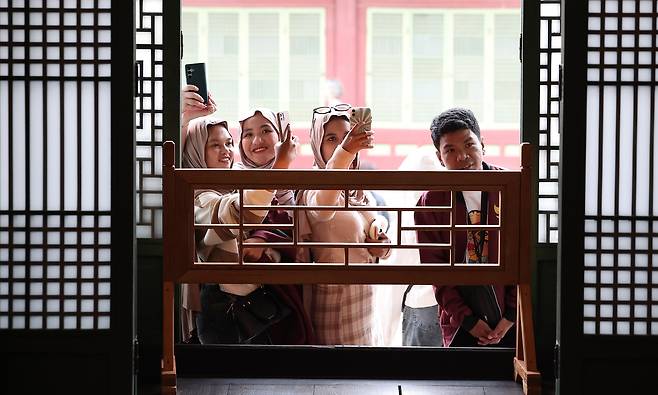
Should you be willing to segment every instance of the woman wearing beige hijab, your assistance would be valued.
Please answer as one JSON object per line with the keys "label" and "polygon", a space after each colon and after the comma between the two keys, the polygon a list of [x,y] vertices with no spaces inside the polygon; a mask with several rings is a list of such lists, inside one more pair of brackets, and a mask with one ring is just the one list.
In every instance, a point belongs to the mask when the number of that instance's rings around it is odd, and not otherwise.
{"label": "woman wearing beige hijab", "polygon": [[[181,130],[180,141],[184,150],[190,150],[187,155],[183,154],[184,160],[182,166],[196,168],[210,167],[229,168],[233,166],[234,147],[232,138],[228,132],[228,124],[224,121],[213,120],[205,125],[212,128],[214,121],[225,130],[228,136],[222,130],[220,134],[225,140],[226,145],[223,149],[230,157],[230,163],[224,163],[218,166],[207,166],[205,162],[205,152],[202,152],[205,146],[208,135],[207,131],[188,133],[188,129],[195,129],[188,125],[195,119],[213,114],[217,109],[214,99],[210,93],[208,103],[204,103],[203,99],[198,93],[198,87],[191,85],[185,85],[181,91]],[[181,284],[181,324],[182,342],[187,343],[199,343],[196,325],[196,317],[201,309],[199,284]],[[199,140],[195,143],[186,145],[189,134]]]}
{"label": "woman wearing beige hijab", "polygon": [[[345,285],[318,284],[312,287],[311,316],[319,344],[373,345],[375,340],[372,332],[373,312],[373,286],[363,284]],[[358,124],[351,130],[348,115],[350,105],[340,105],[335,107],[323,107],[315,110],[310,136],[315,162],[314,166],[319,169],[358,169],[358,152],[373,147],[373,132],[364,130]],[[385,233],[380,233],[376,239],[369,238],[368,234],[375,217],[373,212],[365,211],[315,211],[307,210],[300,218],[300,235],[306,239],[317,242],[389,242]],[[299,193],[298,200],[299,205],[316,206],[343,206],[346,198],[351,206],[369,206],[370,202],[363,190],[353,191],[346,197],[344,191],[336,190],[307,190]],[[378,258],[386,258],[390,253],[390,248],[351,248],[349,252],[349,263],[375,263]],[[344,250],[333,248],[311,248],[314,261],[318,263],[344,263]]]}

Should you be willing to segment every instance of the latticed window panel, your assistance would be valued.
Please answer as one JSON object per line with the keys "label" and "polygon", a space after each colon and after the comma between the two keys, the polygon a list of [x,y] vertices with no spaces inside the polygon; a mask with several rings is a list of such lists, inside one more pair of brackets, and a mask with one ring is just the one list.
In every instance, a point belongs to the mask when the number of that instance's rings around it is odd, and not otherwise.
{"label": "latticed window panel", "polygon": [[[426,122],[436,116],[437,109],[444,108],[442,93],[444,89],[442,76],[444,64],[442,49],[444,45],[444,15],[418,14],[413,16],[414,35],[412,47],[412,75],[413,84],[411,89],[414,93],[412,99],[412,120],[420,122]],[[377,39],[377,36],[373,36],[373,41]],[[374,57],[380,54],[373,54]],[[373,22],[378,19],[374,18]]]}
{"label": "latticed window panel", "polygon": [[520,29],[520,14],[518,8],[487,9],[483,8],[412,9],[370,7],[367,11],[366,64],[366,104],[378,109],[378,119],[383,127],[426,128],[442,109],[455,106],[469,107],[473,111],[484,129],[519,130],[520,66],[518,59],[518,48]]}
{"label": "latticed window panel", "polygon": [[110,1],[58,1],[52,2],[0,1],[0,330],[94,330],[110,328],[111,226],[111,140],[110,101],[111,22]]}
{"label": "latticed window panel", "polygon": [[158,239],[162,237],[162,158],[163,124],[163,19],[162,0],[137,1],[136,18],[136,56],[138,67],[136,111],[136,183],[136,223],[137,221],[136,234],[138,238],[147,239],[151,238]]}
{"label": "latticed window panel", "polygon": [[323,49],[324,31],[317,28],[323,25],[322,15],[316,12],[307,12],[305,13],[293,13],[288,16],[289,30],[288,44],[290,62],[288,63],[289,87],[288,95],[290,115],[291,119],[298,119],[305,120],[309,117],[308,112],[317,105],[320,94],[318,87],[318,76],[324,75],[324,54]]}
{"label": "latticed window panel", "polygon": [[560,0],[543,0],[540,5],[540,43],[539,55],[540,59],[539,90],[539,137],[538,152],[539,156],[538,171],[538,244],[556,244],[558,240],[558,176],[560,137],[559,128],[560,107],[559,67],[561,63],[561,49]]}
{"label": "latticed window panel", "polygon": [[294,7],[272,8],[251,7],[245,8],[184,6],[182,10],[181,23],[184,40],[183,63],[206,62],[209,90],[218,104],[219,116],[233,123],[250,108],[263,106],[278,110],[289,110],[292,123],[310,122],[309,109],[324,104],[325,67],[325,12],[323,8],[302,8]]}
{"label": "latticed window panel", "polygon": [[485,19],[484,15],[470,14],[456,14],[453,19],[455,27],[453,33],[454,60],[456,67],[454,68],[453,97],[455,105],[470,108],[480,119],[484,118],[484,68],[485,62],[484,53]]}
{"label": "latticed window panel", "polygon": [[656,94],[658,73],[656,43],[657,26],[655,1],[589,1],[588,40],[585,211],[584,333],[592,335],[658,335],[658,223],[658,172],[654,171],[658,150],[656,135]]}
{"label": "latticed window panel", "polygon": [[403,30],[404,16],[401,12],[393,13],[372,13],[368,26],[370,31],[369,54],[366,60],[367,64],[367,73],[371,73],[370,81],[367,85],[366,103],[378,111],[377,116],[381,121],[393,122],[402,118],[403,95],[404,79],[405,74],[403,69],[404,65],[403,39],[402,34]]}

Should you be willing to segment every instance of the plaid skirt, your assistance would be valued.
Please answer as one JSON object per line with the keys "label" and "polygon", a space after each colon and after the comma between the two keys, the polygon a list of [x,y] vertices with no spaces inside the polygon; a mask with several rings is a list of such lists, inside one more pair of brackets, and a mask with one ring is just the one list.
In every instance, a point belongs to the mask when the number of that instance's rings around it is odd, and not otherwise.
{"label": "plaid skirt", "polygon": [[372,331],[373,319],[373,287],[367,284],[347,285],[329,285],[319,284],[313,286],[311,311],[311,315],[318,343],[326,345],[375,345]]}

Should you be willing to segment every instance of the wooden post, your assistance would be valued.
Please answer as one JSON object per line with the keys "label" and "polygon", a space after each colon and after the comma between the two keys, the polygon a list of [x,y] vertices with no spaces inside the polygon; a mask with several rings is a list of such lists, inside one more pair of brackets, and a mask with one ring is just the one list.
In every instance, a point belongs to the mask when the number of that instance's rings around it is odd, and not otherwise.
{"label": "wooden post", "polygon": [[514,360],[514,374],[515,380],[522,379],[524,394],[529,395],[537,395],[541,393],[541,377],[536,366],[535,344],[530,285],[531,281],[531,270],[532,258],[531,254],[532,230],[532,204],[530,199],[534,199],[534,185],[532,177],[532,146],[527,143],[522,143],[521,192],[522,196],[520,208],[521,234],[522,236],[519,241],[519,283],[517,287],[517,330],[516,353]]}
{"label": "wooden post", "polygon": [[164,394],[167,391],[173,391],[175,394],[176,384],[176,371],[174,355],[174,283],[167,281],[163,283],[163,347],[162,370],[162,390]]}
{"label": "wooden post", "polygon": [[174,356],[174,284],[171,278],[173,253],[174,237],[171,233],[172,227],[172,215],[167,213],[175,212],[174,188],[173,188],[175,165],[175,146],[173,142],[168,141],[163,144],[163,214],[164,218],[163,237],[163,307],[163,338],[163,354],[161,372],[161,385],[163,394],[176,394],[176,372]]}
{"label": "wooden post", "polygon": [[[520,319],[522,316],[520,298],[521,300],[521,295],[520,288],[517,284],[517,314],[516,335],[516,346],[515,361],[518,360],[520,361],[524,359],[523,356],[524,355],[522,327]],[[514,379],[516,382],[520,382],[523,380],[520,375],[516,368],[514,370]]]}

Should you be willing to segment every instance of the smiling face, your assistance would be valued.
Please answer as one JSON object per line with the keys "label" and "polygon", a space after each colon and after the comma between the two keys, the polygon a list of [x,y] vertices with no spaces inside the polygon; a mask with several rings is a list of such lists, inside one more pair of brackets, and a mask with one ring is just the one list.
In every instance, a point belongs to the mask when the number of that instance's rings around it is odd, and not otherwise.
{"label": "smiling face", "polygon": [[279,139],[278,134],[271,124],[259,111],[253,116],[243,121],[242,126],[242,133],[241,142],[243,151],[248,158],[257,165],[261,166],[266,164],[275,158],[275,146]]}
{"label": "smiling face", "polygon": [[324,133],[321,145],[321,154],[325,163],[330,159],[336,149],[342,142],[347,134],[350,130],[350,125],[348,121],[342,117],[334,117],[324,125]]}
{"label": "smiling face", "polygon": [[232,137],[226,128],[221,125],[214,125],[208,128],[208,137],[205,148],[205,160],[207,168],[230,168],[234,157],[234,145]]}
{"label": "smiling face", "polygon": [[469,129],[461,129],[443,134],[440,139],[440,144],[437,156],[442,164],[449,170],[482,170],[483,145],[476,135]]}

